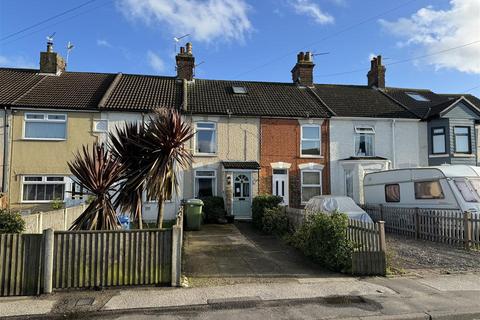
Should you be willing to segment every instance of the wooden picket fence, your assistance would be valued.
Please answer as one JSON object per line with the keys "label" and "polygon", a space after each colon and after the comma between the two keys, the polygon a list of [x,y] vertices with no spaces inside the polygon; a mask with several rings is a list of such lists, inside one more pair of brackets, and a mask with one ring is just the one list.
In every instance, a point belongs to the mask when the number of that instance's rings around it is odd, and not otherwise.
{"label": "wooden picket fence", "polygon": [[180,286],[183,225],[183,207],[178,214],[176,224],[170,229],[121,230],[109,231],[64,231],[44,230],[43,234],[0,234],[0,296],[35,295],[42,293],[50,293],[54,290],[76,288],[89,288],[138,285],[167,285]]}
{"label": "wooden picket fence", "polygon": [[[380,221],[376,223],[370,223],[349,219],[346,237],[354,244],[354,251],[352,254],[352,273],[356,275],[386,275],[386,247],[384,223]],[[305,210],[292,208],[286,208],[287,215],[290,223],[295,229],[300,227],[308,216]]]}
{"label": "wooden picket fence", "polygon": [[413,238],[443,243],[451,245],[463,246],[467,249],[480,249],[480,216],[477,214],[449,209],[433,209],[393,207],[378,205],[367,205],[363,207],[369,214],[374,221],[385,221],[385,232],[398,234]]}

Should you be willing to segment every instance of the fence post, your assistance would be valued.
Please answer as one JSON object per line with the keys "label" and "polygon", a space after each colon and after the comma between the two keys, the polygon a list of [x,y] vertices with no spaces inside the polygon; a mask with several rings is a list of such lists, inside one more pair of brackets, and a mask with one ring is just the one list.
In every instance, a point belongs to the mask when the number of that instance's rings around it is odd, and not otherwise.
{"label": "fence post", "polygon": [[67,217],[68,213],[67,208],[63,208],[63,217],[64,223],[63,230],[67,230]]}
{"label": "fence post", "polygon": [[53,285],[53,265],[54,265],[53,261],[54,255],[53,257],[54,245],[54,233],[53,229],[47,229],[43,231],[43,255],[44,259],[43,268],[43,293],[52,293]]}
{"label": "fence post", "polygon": [[172,239],[171,272],[171,287],[177,287],[181,285],[181,268],[182,236],[182,226],[176,225],[172,227]]}
{"label": "fence post", "polygon": [[37,229],[37,233],[42,233],[43,231],[43,212],[38,212]]}
{"label": "fence post", "polygon": [[464,211],[464,241],[465,249],[469,250],[470,249],[470,245],[472,241],[472,224],[471,226],[472,220],[472,216],[470,212],[466,211],[465,213]]}
{"label": "fence post", "polygon": [[379,239],[380,251],[385,252],[386,252],[386,247],[385,228],[385,223],[384,221],[380,221],[378,222],[379,230]]}
{"label": "fence post", "polygon": [[417,206],[415,209],[414,215],[414,219],[415,235],[415,239],[419,239],[420,233],[420,228],[419,213],[419,209]]}

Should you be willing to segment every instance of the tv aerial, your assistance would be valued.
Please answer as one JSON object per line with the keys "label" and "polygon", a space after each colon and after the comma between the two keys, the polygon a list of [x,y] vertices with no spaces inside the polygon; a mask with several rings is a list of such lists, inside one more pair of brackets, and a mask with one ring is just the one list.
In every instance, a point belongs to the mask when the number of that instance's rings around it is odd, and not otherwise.
{"label": "tv aerial", "polygon": [[52,34],[46,37],[47,40],[49,44],[53,44],[54,37],[56,34],[56,32],[53,32]]}
{"label": "tv aerial", "polygon": [[66,49],[67,49],[66,60],[66,64],[68,65],[69,56],[71,51],[72,51],[74,47],[73,43],[71,43],[70,40],[67,44]]}

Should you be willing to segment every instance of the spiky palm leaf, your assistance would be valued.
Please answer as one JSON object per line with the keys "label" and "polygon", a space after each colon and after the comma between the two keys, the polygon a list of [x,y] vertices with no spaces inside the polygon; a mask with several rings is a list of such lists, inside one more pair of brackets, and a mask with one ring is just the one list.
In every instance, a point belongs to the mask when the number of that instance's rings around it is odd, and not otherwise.
{"label": "spiky palm leaf", "polygon": [[156,199],[158,202],[158,209],[157,226],[161,229],[163,221],[163,204],[164,200],[172,199],[174,192],[178,192],[179,186],[177,164],[181,169],[186,169],[190,164],[192,157],[190,150],[185,147],[186,142],[193,137],[194,133],[190,123],[184,122],[181,116],[177,111],[170,109],[159,109],[146,125],[146,130],[145,137],[139,141],[144,153],[144,164],[143,169],[132,179],[130,179],[130,183],[137,186],[145,182],[148,199]]}
{"label": "spiky palm leaf", "polygon": [[125,122],[124,126],[120,127],[116,127],[114,131],[109,133],[109,145],[112,153],[121,163],[124,169],[122,178],[119,185],[119,192],[115,202],[115,207],[119,207],[122,211],[130,213],[134,221],[138,221],[139,228],[142,229],[142,199],[144,183],[138,184],[132,184],[130,180],[144,170],[144,150],[139,141],[145,137],[145,126],[136,122]]}
{"label": "spiky palm leaf", "polygon": [[86,209],[73,223],[69,230],[112,230],[120,228],[115,209],[112,203],[112,197],[116,191],[114,185],[122,175],[123,169],[119,160],[112,155],[103,144],[94,143],[91,153],[86,146],[83,146],[82,151],[77,153],[72,161],[68,163],[69,168],[79,184],[86,190],[95,196],[95,198]]}

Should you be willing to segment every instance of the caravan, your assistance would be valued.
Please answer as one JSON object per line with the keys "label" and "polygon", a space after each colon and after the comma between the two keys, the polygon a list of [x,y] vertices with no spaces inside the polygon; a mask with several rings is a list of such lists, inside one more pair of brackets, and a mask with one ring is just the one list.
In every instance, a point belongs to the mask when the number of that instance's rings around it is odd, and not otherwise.
{"label": "caravan", "polygon": [[476,213],[480,213],[480,167],[463,165],[443,165],[445,166],[399,169],[370,173],[365,176],[364,181],[365,205],[384,205],[394,207],[414,207],[432,209],[454,209]]}

